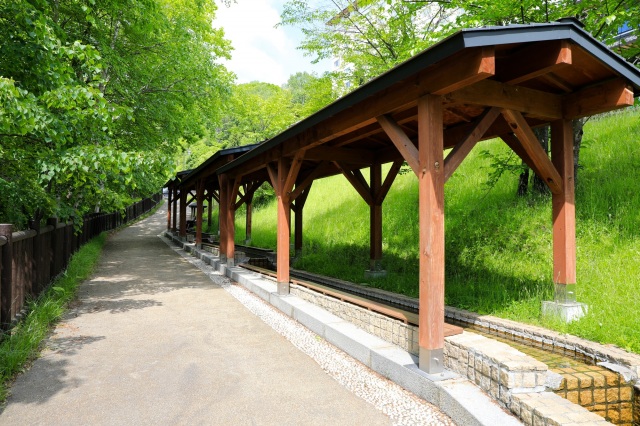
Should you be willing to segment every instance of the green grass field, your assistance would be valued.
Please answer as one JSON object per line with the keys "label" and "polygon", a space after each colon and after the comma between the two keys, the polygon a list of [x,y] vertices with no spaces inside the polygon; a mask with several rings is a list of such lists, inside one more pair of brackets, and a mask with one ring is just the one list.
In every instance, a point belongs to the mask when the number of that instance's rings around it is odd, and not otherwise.
{"label": "green grass field", "polygon": [[[577,299],[589,305],[589,313],[579,321],[565,325],[541,318],[541,302],[553,296],[551,197],[531,195],[522,198],[516,195],[518,176],[507,172],[491,187],[487,184],[492,169],[487,154],[507,156],[511,153],[503,142],[495,140],[479,143],[448,182],[445,189],[446,229],[446,304],[477,312],[544,326],[604,343],[612,343],[628,350],[640,353],[640,251],[640,109],[589,120],[585,128],[576,196],[577,236]],[[367,205],[341,175],[314,182],[305,208],[303,252],[294,267],[418,297],[418,205],[417,180],[411,172],[397,178],[383,206],[383,267],[389,272],[385,279],[364,281],[363,272],[369,265],[369,215]],[[276,248],[276,205],[272,203],[254,211],[252,245]],[[244,239],[244,212],[238,210],[236,228],[238,243]]]}

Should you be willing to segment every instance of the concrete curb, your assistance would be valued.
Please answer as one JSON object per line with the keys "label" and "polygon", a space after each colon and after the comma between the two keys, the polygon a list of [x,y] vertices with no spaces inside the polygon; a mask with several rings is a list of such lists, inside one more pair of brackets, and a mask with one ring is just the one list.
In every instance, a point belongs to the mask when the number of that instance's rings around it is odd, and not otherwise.
{"label": "concrete curb", "polygon": [[217,256],[196,249],[192,243],[185,243],[167,232],[166,236],[185,251],[200,259],[284,313],[373,370],[423,399],[435,405],[459,425],[495,425],[506,426],[523,424],[504,410],[491,398],[468,380],[448,371],[438,375],[429,375],[418,369],[416,357],[396,346],[366,332],[352,324],[298,297],[290,295],[283,296],[276,293],[276,283],[254,272],[238,267],[227,268]]}

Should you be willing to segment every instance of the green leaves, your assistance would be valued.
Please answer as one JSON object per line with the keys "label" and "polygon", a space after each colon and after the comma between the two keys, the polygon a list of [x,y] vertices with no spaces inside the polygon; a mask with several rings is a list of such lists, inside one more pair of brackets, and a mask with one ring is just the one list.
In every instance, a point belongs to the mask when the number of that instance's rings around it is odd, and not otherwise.
{"label": "green leaves", "polygon": [[229,55],[230,45],[222,36],[222,32],[211,27],[215,4],[198,0],[156,0],[58,1],[0,0],[0,119],[0,148],[2,164],[0,171],[0,221],[9,221],[22,228],[31,218],[57,215],[63,219],[99,209],[116,209],[158,190],[174,167],[170,158],[183,139],[195,139],[213,129],[219,117],[220,105],[228,95],[232,75],[216,61]]}

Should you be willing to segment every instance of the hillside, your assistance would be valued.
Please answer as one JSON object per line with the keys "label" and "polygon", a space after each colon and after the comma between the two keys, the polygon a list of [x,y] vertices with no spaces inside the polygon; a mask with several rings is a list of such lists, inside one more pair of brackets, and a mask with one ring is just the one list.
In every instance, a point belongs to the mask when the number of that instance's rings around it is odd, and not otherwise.
{"label": "hillside", "polygon": [[[550,197],[531,195],[520,197],[516,196],[517,175],[506,171],[491,186],[487,183],[492,179],[491,157],[506,158],[512,155],[504,143],[494,140],[478,144],[445,186],[446,222],[446,304],[470,310],[548,327],[605,343],[612,343],[640,354],[640,304],[634,302],[640,290],[640,109],[589,120],[585,127],[576,195],[577,237],[577,299],[589,305],[589,315],[569,325],[551,323],[540,317],[541,301],[552,297],[552,230]],[[303,252],[294,267],[418,297],[418,203],[417,180],[413,174],[407,172],[396,179],[383,206],[383,267],[389,272],[386,278],[364,282],[363,271],[368,267],[369,215],[367,205],[341,175],[314,182],[305,208]],[[272,203],[254,211],[253,245],[276,248],[276,205]],[[244,214],[239,210],[236,225],[238,242],[244,237]]]}

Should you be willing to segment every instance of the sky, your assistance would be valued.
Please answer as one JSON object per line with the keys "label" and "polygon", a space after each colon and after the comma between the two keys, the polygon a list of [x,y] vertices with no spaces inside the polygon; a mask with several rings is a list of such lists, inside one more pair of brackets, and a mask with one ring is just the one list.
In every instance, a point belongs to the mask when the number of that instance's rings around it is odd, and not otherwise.
{"label": "sky", "polygon": [[273,83],[279,85],[285,84],[291,74],[301,71],[321,73],[330,69],[329,61],[316,65],[311,64],[312,57],[304,57],[303,51],[296,49],[302,38],[301,32],[296,28],[290,26],[274,28],[280,20],[280,13],[286,0],[237,0],[228,7],[216,0],[218,7],[213,25],[224,28],[226,38],[231,41],[234,49],[231,53],[233,59],[224,62],[225,66],[237,75],[237,83],[245,83],[253,81],[259,81]]}

